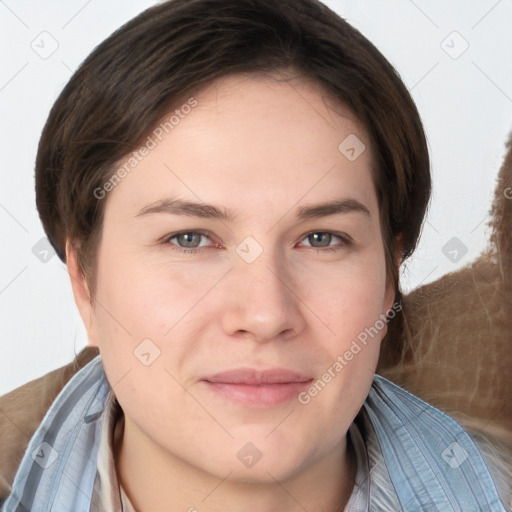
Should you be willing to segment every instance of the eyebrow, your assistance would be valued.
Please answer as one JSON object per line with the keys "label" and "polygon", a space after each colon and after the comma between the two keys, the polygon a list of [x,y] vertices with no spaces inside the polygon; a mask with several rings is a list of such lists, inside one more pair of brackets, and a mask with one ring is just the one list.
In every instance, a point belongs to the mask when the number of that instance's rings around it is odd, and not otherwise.
{"label": "eyebrow", "polygon": [[[150,204],[142,208],[136,216],[138,217],[150,214],[162,214],[181,215],[226,221],[233,221],[236,217],[230,210],[226,208],[204,203],[198,203],[191,201],[174,198],[166,198]],[[346,198],[322,203],[310,204],[303,205],[296,210],[296,215],[297,219],[302,220],[315,219],[337,214],[356,213],[361,213],[368,217],[372,217],[369,210],[364,204],[353,198]]]}

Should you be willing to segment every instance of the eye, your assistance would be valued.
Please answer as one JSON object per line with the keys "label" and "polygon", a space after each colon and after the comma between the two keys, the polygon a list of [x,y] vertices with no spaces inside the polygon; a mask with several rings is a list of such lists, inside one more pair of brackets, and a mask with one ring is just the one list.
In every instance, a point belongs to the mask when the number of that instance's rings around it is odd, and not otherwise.
{"label": "eye", "polygon": [[173,234],[167,237],[166,238],[163,243],[173,246],[176,250],[188,253],[200,252],[203,247],[208,247],[208,244],[202,244],[201,242],[205,240],[211,240],[211,238],[205,233],[197,231],[187,231]]}
{"label": "eye", "polygon": [[[220,245],[214,242],[212,246],[207,243],[213,241],[209,234],[198,231],[184,231],[168,235],[162,243],[170,246],[174,249],[183,253],[198,253],[206,248],[213,247],[220,247]],[[320,252],[334,251],[339,250],[352,244],[352,240],[350,236],[326,231],[326,232],[317,231],[307,234],[303,240],[307,240],[308,244],[301,242],[300,246],[310,247]],[[337,240],[337,244],[333,245],[331,244]]]}
{"label": "eye", "polygon": [[[352,244],[351,238],[347,235],[338,234],[330,232],[312,232],[308,234],[303,240],[307,240],[310,244],[305,247],[309,246],[319,250],[320,251],[333,251],[341,249],[348,246]],[[338,244],[333,246],[331,242],[336,239],[339,240]]]}

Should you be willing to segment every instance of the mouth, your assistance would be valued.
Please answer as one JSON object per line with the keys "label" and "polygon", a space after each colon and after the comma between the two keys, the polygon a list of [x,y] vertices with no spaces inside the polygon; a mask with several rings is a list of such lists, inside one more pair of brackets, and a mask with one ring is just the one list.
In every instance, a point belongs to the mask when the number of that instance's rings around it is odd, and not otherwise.
{"label": "mouth", "polygon": [[206,377],[202,381],[209,391],[228,400],[244,406],[255,407],[273,407],[281,405],[294,399],[311,384],[313,378],[298,372],[285,369],[275,369],[260,371],[253,369],[241,368],[220,373]]}

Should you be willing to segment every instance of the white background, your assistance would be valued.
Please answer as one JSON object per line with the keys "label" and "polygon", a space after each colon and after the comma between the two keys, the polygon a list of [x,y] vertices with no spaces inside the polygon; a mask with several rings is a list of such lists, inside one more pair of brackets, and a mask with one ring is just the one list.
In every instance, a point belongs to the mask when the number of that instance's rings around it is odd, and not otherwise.
{"label": "white background", "polygon": [[[512,0],[462,0],[447,2],[440,0],[327,0],[327,4],[372,41],[397,69],[416,102],[424,123],[432,158],[433,197],[419,248],[402,273],[403,289],[408,290],[432,281],[471,262],[485,249],[489,235],[486,224],[497,173],[504,155],[504,144],[512,125]],[[33,246],[45,236],[35,207],[34,164],[39,136],[53,102],[82,60],[120,25],[156,2],[145,0],[126,0],[122,3],[80,0],[56,1],[0,0],[0,139],[2,145],[0,175],[0,226],[1,240],[0,263],[0,395],[73,360],[74,354],[87,344],[86,335],[75,305],[65,267],[56,255],[43,264],[32,252]],[[44,60],[32,48],[44,30],[59,43],[57,50]],[[451,262],[441,249],[454,236],[469,250],[458,262]],[[466,43],[467,51],[454,59]]]}

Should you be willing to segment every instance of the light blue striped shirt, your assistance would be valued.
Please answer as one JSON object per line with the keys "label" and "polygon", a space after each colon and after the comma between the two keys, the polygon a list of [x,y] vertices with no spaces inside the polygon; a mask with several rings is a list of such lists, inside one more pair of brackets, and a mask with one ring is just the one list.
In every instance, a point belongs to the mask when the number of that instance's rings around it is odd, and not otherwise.
{"label": "light blue striped shirt", "polygon": [[[381,496],[376,496],[385,487],[390,510],[419,511],[506,512],[484,459],[472,438],[454,419],[382,377],[375,374],[367,399],[349,430],[350,440],[355,450],[357,462],[356,484],[345,511],[354,512],[375,510],[373,503],[382,503]],[[55,511],[90,512],[94,483],[97,471],[98,453],[106,407],[112,391],[99,355],[71,378],[54,401],[30,441],[15,477],[10,494],[2,507],[2,512],[42,512]]]}

